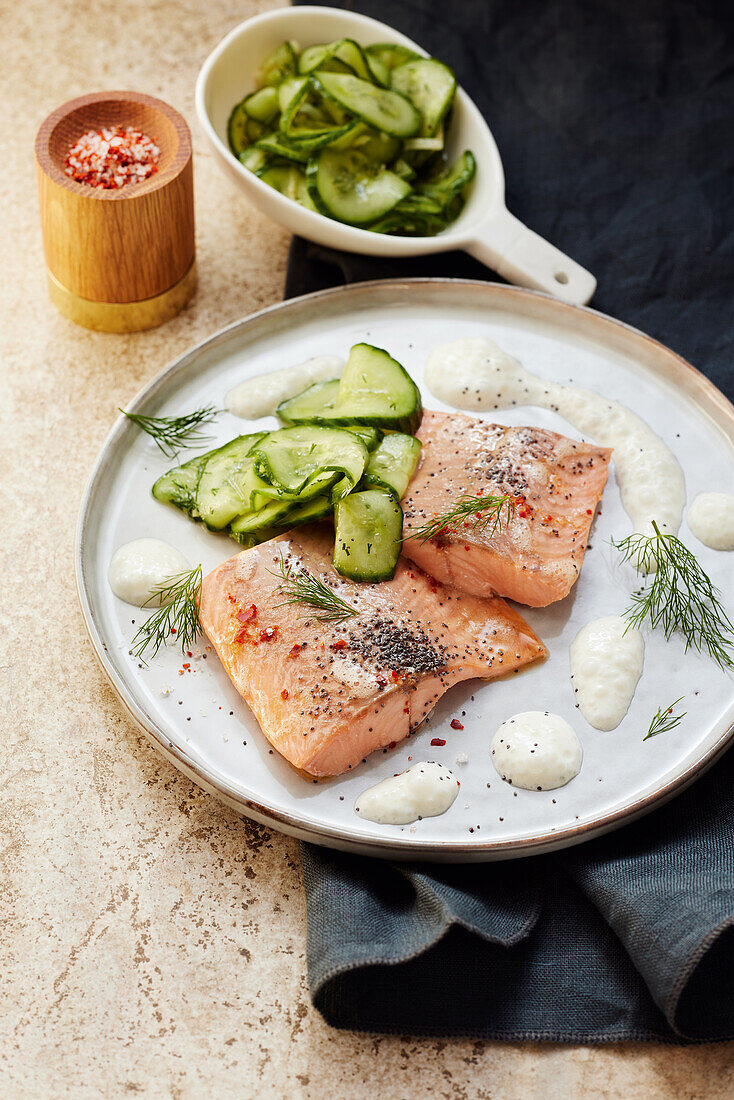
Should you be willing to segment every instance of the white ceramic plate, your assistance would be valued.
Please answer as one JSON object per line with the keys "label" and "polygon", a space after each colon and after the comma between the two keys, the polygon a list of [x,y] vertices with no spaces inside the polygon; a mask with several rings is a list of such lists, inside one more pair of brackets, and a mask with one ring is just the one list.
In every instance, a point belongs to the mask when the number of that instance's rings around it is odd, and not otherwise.
{"label": "white ceramic plate", "polygon": [[[645,670],[627,717],[615,731],[602,734],[588,725],[574,706],[568,666],[568,646],[580,627],[590,619],[624,610],[635,576],[608,544],[631,530],[611,473],[579,582],[567,599],[545,610],[520,609],[550,649],[549,660],[505,681],[466,683],[449,691],[422,729],[390,752],[374,754],[366,764],[342,777],[316,783],[303,778],[270,749],[252,713],[235,692],[217,658],[198,644],[188,672],[178,675],[183,659],[175,649],[162,650],[146,669],[128,654],[130,641],[144,614],[114,598],[107,582],[107,568],[115,548],[133,538],[153,535],[178,546],[192,564],[201,561],[206,572],[238,550],[230,539],[210,533],[150,496],[153,480],[170,465],[149,439],[121,418],[103,448],[82,505],[77,548],[78,585],[85,618],[98,657],[128,711],[161,752],[194,781],[249,816],[310,841],[379,856],[475,861],[531,854],[573,844],[621,825],[680,791],[717,758],[734,732],[734,683],[710,661],[656,635],[646,637]],[[130,409],[154,415],[179,414],[209,402],[221,406],[228,389],[243,379],[325,353],[344,354],[361,339],[387,348],[420,383],[427,354],[437,343],[462,336],[488,335],[533,371],[554,380],[592,387],[635,408],[667,442],[684,466],[689,502],[702,489],[730,489],[734,467],[734,409],[707,380],[672,352],[637,331],[594,312],[511,287],[459,281],[415,280],[363,284],[311,295],[269,308],[220,332],[172,364],[141,393]],[[498,779],[487,746],[496,727],[515,712],[530,709],[551,710],[571,721],[584,746],[581,774],[563,789],[547,792],[517,791]],[[444,762],[461,781],[460,795],[448,814],[407,826],[377,826],[353,813],[354,798],[366,787],[424,758]],[[673,731],[642,742],[655,709],[684,694],[687,718]],[[683,524],[681,533],[722,590],[731,579],[732,556],[705,549]],[[497,417],[507,423],[539,425],[579,437],[560,416],[536,408],[522,408]],[[226,413],[212,429],[219,442],[273,421],[245,422]],[[445,408],[424,389],[425,406]],[[450,719],[459,716],[465,730],[451,730]],[[429,746],[435,735],[446,739],[445,748]]]}

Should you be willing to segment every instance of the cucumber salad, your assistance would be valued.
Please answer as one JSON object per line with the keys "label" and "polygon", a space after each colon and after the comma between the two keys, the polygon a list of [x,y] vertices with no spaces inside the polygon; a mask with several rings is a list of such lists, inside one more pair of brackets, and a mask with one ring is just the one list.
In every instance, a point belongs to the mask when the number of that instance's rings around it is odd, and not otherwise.
{"label": "cucumber salad", "polygon": [[376,44],[363,48],[349,38],[300,50],[294,42],[284,42],[263,61],[256,89],[233,108],[228,125],[229,147],[241,163],[274,189],[307,208],[343,223],[381,233],[416,236],[434,236],[457,218],[464,204],[464,192],[476,172],[475,157],[467,150],[451,165],[443,151],[456,87],[454,73],[443,63],[396,44]]}
{"label": "cucumber salad", "polygon": [[334,568],[345,577],[375,583],[393,576],[401,548],[403,517],[400,501],[418,464],[422,444],[414,435],[423,417],[419,390],[402,366],[385,351],[362,342],[352,348],[341,379],[317,383],[279,405],[278,414],[284,428],[244,435],[168,471],[154,483],[153,494],[159,501],[172,504],[214,531],[226,531],[243,546],[250,548],[291,527],[333,515],[335,530]]}

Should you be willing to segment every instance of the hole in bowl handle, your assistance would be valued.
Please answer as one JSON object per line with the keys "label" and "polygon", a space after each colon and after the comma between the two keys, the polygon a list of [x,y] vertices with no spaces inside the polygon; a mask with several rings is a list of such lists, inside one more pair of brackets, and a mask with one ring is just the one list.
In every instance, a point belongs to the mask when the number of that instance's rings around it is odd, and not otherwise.
{"label": "hole in bowl handle", "polygon": [[544,291],[572,304],[587,304],[593,295],[596,287],[596,279],[591,273],[523,224],[504,208],[500,213],[482,224],[479,235],[465,245],[466,251],[510,282],[520,286]]}

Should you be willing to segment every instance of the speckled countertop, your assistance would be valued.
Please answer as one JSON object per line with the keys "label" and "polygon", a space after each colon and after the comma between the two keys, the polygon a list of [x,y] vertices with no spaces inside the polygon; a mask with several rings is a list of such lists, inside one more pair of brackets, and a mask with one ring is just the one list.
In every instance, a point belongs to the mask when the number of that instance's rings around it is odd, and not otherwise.
{"label": "speckled countertop", "polygon": [[[0,43],[3,234],[0,352],[2,571],[0,625],[2,895],[0,899],[0,1094],[4,1099],[141,1096],[187,1098],[311,1097],[458,1098],[728,1098],[734,1094],[734,1044],[683,1049],[644,1044],[596,1049],[383,1037],[334,1032],[311,1007],[306,984],[305,917],[297,842],[236,817],[164,763],[131,725],[96,665],[77,606],[72,565],[76,513],[86,477],[120,406],[174,357],[218,328],[281,297],[288,235],[256,213],[221,175],[197,134],[192,91],[198,66],[216,41],[240,19],[272,5],[263,0],[131,0],[122,7],[111,0],[7,0]],[[162,329],[127,337],[92,334],[57,316],[46,297],[32,152],[34,132],[48,111],[71,96],[104,88],[131,88],[160,96],[185,113],[194,130],[199,292],[187,311]]]}

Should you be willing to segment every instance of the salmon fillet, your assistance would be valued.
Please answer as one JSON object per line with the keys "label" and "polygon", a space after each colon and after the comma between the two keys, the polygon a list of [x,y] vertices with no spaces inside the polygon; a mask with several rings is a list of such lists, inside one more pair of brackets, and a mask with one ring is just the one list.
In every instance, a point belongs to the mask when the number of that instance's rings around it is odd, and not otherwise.
{"label": "salmon fillet", "polygon": [[[566,596],[580,574],[593,515],[607,479],[611,450],[572,440],[538,427],[509,427],[466,416],[426,411],[418,435],[423,445],[422,460],[404,499],[404,553],[436,579],[469,593],[486,596],[493,592],[533,607],[543,607]],[[425,523],[447,511],[464,496],[511,494],[520,499],[512,520],[493,533],[490,524],[484,532],[468,522],[455,533],[444,533],[427,541],[409,537]]]}
{"label": "salmon fillet", "polygon": [[[235,686],[254,713],[267,739],[292,765],[314,776],[338,775],[356,766],[372,751],[400,741],[426,717],[441,696],[454,684],[473,677],[492,679],[545,655],[545,647],[519,615],[498,598],[480,598],[456,594],[401,558],[394,579],[375,585],[361,584],[339,577],[332,568],[333,532],[322,526],[304,526],[243,552],[220,565],[202,581],[199,613],[201,623]],[[283,605],[284,594],[278,591],[281,554],[284,563],[297,570],[305,567],[359,613],[341,622],[320,622],[307,604]]]}

